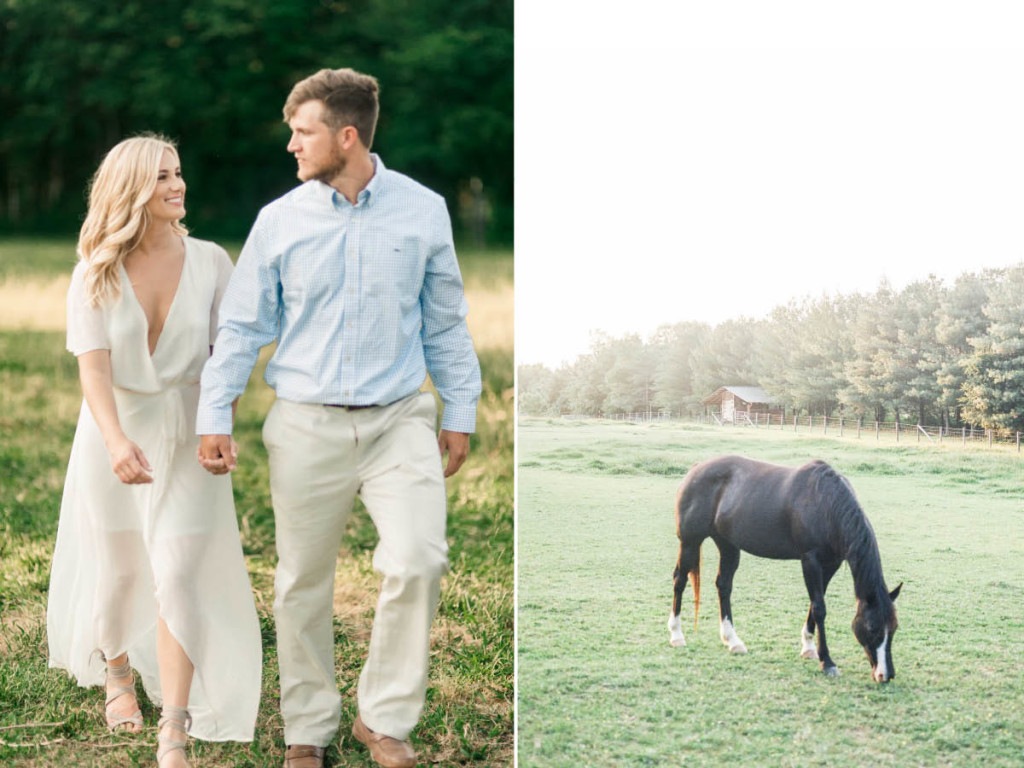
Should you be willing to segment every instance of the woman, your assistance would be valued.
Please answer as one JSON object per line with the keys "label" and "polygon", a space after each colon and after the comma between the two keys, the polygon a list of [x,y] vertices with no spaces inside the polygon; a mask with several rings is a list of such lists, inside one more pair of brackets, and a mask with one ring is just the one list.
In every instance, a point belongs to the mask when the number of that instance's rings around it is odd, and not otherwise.
{"label": "woman", "polygon": [[225,251],[213,243],[189,238],[183,225],[185,187],[175,146],[160,137],[142,136],[122,141],[107,154],[93,180],[68,297],[67,348],[78,357],[84,399],[68,466],[52,569],[47,616],[50,665],[67,669],[83,687],[105,683],[107,727],[139,733],[142,724],[131,667],[138,671],[150,700],[164,708],[157,730],[159,768],[185,766],[185,731],[200,739],[251,741],[257,711],[262,666],[259,628],[241,549],[229,476],[211,476],[196,462],[198,439],[194,433],[200,374],[216,334],[218,306],[233,267]]}

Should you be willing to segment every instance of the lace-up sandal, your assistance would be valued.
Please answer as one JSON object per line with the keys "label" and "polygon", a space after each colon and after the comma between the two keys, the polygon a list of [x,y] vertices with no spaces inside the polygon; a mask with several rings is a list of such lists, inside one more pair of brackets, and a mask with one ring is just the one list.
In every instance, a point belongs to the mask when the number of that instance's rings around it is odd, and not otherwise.
{"label": "lace-up sandal", "polygon": [[142,711],[137,707],[137,698],[135,712],[127,717],[115,714],[111,709],[111,704],[117,699],[123,696],[130,696],[136,698],[133,673],[127,659],[120,665],[107,664],[106,669],[107,682],[106,687],[105,714],[107,727],[111,731],[119,730],[132,733],[137,732],[126,726],[135,725],[141,730],[143,723]]}
{"label": "lace-up sandal", "polygon": [[[187,744],[187,730],[191,725],[192,719],[185,707],[165,705],[158,723],[158,739],[157,762],[158,766],[162,766],[163,760],[167,755],[176,750],[181,751],[183,758],[187,758],[185,751]],[[181,734],[181,738],[177,739],[165,733],[171,730],[176,731]]]}

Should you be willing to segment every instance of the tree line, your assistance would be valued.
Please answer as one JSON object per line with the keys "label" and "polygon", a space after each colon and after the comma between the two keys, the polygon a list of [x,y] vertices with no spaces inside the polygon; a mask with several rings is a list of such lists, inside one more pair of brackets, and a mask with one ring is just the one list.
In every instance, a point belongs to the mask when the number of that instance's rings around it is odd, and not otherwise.
{"label": "tree line", "polygon": [[733,319],[714,326],[694,321],[663,325],[646,341],[636,334],[617,338],[595,333],[588,353],[554,371],[538,363],[519,367],[519,411],[533,415],[568,413],[599,415],[665,410],[692,415],[702,412],[701,400],[722,385],[759,385],[792,413],[859,416],[871,420],[1017,430],[1024,430],[1024,263],[1020,266],[962,274],[950,286],[933,276],[896,291],[884,280],[874,293],[807,298],[776,307],[765,319]]}
{"label": "tree line", "polygon": [[285,151],[288,135],[280,110],[293,83],[322,68],[348,66],[376,76],[381,84],[381,114],[374,146],[386,163],[445,195],[457,233],[476,232],[489,243],[512,243],[513,0],[244,0],[123,0],[115,5],[97,0],[7,0],[0,9],[0,232],[75,233],[84,217],[86,185],[104,153],[122,138],[143,131],[164,133],[179,142],[184,175],[190,186],[189,224],[199,235],[244,236],[260,207],[296,184],[294,162]]}

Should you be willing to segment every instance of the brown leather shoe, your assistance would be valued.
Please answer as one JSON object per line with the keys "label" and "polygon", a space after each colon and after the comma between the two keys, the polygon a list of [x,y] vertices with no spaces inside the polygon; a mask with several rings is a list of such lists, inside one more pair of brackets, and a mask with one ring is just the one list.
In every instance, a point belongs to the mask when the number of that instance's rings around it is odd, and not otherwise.
{"label": "brown leather shoe", "polygon": [[416,764],[416,754],[407,740],[403,741],[372,731],[363,722],[358,714],[352,732],[354,737],[368,748],[374,761],[385,768],[413,768]]}
{"label": "brown leather shoe", "polygon": [[284,768],[323,768],[323,760],[326,748],[307,745],[293,745],[287,747],[285,755]]}

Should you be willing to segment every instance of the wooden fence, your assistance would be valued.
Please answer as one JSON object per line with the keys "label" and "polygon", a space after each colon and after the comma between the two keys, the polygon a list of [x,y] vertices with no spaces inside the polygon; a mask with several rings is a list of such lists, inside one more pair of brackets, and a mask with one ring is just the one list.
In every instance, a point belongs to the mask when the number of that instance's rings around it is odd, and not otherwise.
{"label": "wooden fence", "polygon": [[956,427],[931,426],[893,422],[870,421],[860,418],[817,416],[797,416],[783,417],[773,414],[745,414],[739,413],[735,423],[724,422],[711,413],[711,420],[699,416],[696,421],[724,426],[788,430],[798,433],[814,433],[861,439],[892,439],[897,443],[927,443],[937,445],[999,445],[1015,447],[1019,454],[1021,450],[1021,431],[982,429],[964,426]]}
{"label": "wooden fence", "polygon": [[649,411],[645,412],[623,413],[606,416],[591,416],[579,414],[561,414],[563,420],[608,419],[637,424],[645,424],[655,422],[688,421],[730,428],[785,430],[800,434],[815,434],[880,442],[884,440],[904,444],[923,444],[968,447],[968,445],[987,447],[999,446],[1013,448],[1020,454],[1022,433],[1018,431],[985,429],[966,427],[948,427],[875,421],[839,416],[795,416],[783,417],[778,414],[747,414],[740,412],[734,414],[735,422],[723,421],[718,414],[693,417],[668,411]]}

